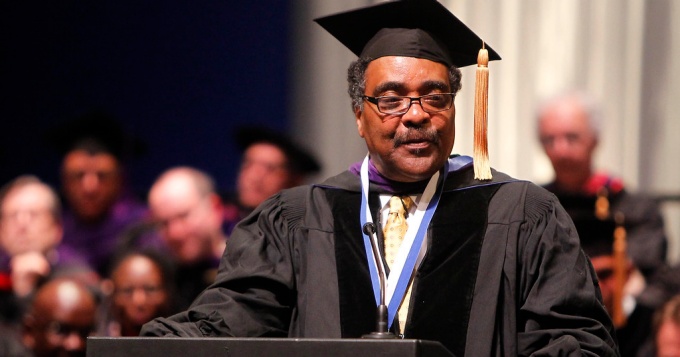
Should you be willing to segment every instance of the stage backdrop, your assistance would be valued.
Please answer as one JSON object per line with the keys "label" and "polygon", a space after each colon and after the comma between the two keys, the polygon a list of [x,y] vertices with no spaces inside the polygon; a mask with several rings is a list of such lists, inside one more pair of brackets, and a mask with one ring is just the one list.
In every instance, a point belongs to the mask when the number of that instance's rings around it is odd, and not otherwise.
{"label": "stage backdrop", "polygon": [[194,1],[172,0],[128,1],[114,0],[76,1],[0,1],[0,183],[22,174],[34,174],[53,184],[58,185],[59,156],[43,139],[44,134],[71,118],[93,109],[103,110],[118,118],[127,132],[147,144],[147,152],[129,161],[130,183],[135,191],[143,195],[160,171],[174,165],[192,165],[213,174],[221,190],[232,189],[239,156],[230,134],[236,125],[259,123],[284,131],[289,128],[287,115],[288,1]]}

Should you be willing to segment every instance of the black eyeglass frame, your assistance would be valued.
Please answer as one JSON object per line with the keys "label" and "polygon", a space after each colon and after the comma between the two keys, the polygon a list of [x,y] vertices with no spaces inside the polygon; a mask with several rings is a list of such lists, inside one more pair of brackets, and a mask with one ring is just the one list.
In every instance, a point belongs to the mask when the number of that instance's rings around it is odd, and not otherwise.
{"label": "black eyeglass frame", "polygon": [[[415,97],[405,96],[380,96],[376,97],[365,95],[362,97],[369,102],[376,105],[376,107],[380,113],[392,115],[402,115],[407,113],[413,103],[413,101],[417,101],[418,103],[425,112],[432,114],[448,110],[452,107],[455,97],[455,93],[435,93]],[[433,110],[429,110],[423,105],[422,98],[434,97],[435,96],[446,96],[450,97],[450,101],[447,107],[445,108]],[[393,112],[387,112],[382,110],[380,105],[380,101],[386,99],[393,100],[398,99],[402,100],[407,99],[409,100],[409,104],[405,109]]]}

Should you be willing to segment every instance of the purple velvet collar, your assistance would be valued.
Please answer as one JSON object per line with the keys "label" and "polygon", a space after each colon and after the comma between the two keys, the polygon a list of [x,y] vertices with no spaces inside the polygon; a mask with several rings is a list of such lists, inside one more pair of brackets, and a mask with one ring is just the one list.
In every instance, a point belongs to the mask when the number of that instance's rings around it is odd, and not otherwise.
{"label": "purple velvet collar", "polygon": [[[381,191],[392,194],[405,194],[422,193],[430,179],[416,182],[401,182],[388,179],[380,173],[378,171],[373,164],[371,160],[369,160],[368,171],[370,183],[376,185],[379,189]],[[360,176],[360,171],[362,162],[360,161],[350,165],[349,171],[357,176]]]}

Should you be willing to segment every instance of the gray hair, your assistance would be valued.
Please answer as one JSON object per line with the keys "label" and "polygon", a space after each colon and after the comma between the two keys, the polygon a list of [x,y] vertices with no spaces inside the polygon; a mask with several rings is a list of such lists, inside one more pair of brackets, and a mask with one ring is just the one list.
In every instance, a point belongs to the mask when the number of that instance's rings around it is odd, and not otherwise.
{"label": "gray hair", "polygon": [[602,113],[601,108],[593,96],[583,91],[577,90],[567,90],[551,96],[541,102],[536,111],[535,115],[539,123],[545,111],[561,102],[569,100],[580,106],[585,113],[590,127],[595,137],[599,137],[602,123]]}
{"label": "gray hair", "polygon": [[[357,108],[363,111],[363,98],[365,94],[365,75],[368,64],[374,59],[366,57],[361,57],[349,65],[347,78],[348,84],[348,93],[350,97],[353,110]],[[455,66],[451,66],[449,69],[449,80],[451,88],[450,90],[455,96],[462,87],[461,81],[462,77],[461,71]]]}

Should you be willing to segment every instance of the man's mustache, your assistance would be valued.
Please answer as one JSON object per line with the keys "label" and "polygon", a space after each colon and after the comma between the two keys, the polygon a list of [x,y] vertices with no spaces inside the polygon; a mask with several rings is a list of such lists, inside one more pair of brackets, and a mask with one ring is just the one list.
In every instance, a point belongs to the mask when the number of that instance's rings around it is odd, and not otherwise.
{"label": "man's mustache", "polygon": [[410,142],[427,141],[439,146],[440,141],[440,137],[437,133],[436,129],[430,128],[410,128],[405,132],[400,134],[396,134],[394,138],[394,148]]}

